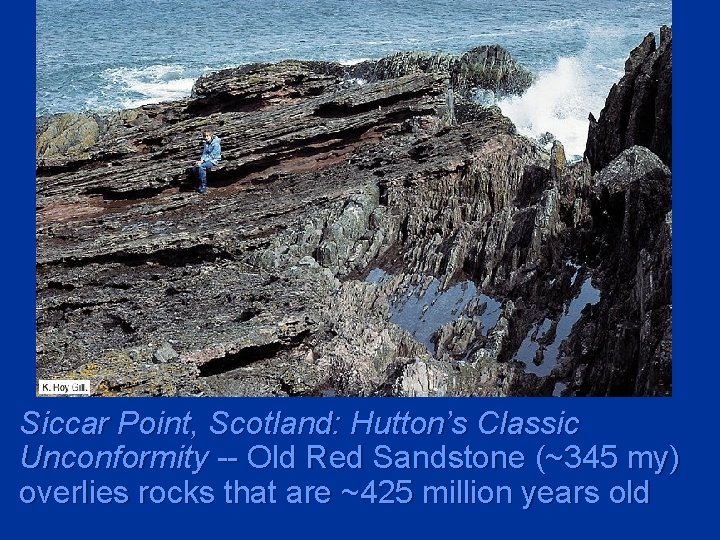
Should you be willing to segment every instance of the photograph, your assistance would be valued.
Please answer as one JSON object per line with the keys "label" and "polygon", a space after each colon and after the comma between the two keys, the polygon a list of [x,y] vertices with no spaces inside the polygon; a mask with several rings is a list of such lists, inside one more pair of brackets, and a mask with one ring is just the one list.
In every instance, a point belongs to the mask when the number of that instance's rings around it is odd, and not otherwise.
{"label": "photograph", "polygon": [[406,0],[214,0],[42,0],[36,4],[35,395],[45,397],[40,381],[89,381],[88,395],[102,397],[673,397],[672,296],[672,1]]}

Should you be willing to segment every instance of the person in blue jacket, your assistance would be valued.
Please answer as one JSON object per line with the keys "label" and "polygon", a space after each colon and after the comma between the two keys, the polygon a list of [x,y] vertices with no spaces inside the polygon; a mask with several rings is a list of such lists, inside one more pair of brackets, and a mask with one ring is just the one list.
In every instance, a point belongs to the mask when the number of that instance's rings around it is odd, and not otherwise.
{"label": "person in blue jacket", "polygon": [[199,186],[197,191],[204,194],[207,190],[207,171],[218,165],[221,158],[221,150],[220,139],[209,130],[205,130],[203,133],[204,142],[202,155],[193,168],[193,171],[199,180]]}

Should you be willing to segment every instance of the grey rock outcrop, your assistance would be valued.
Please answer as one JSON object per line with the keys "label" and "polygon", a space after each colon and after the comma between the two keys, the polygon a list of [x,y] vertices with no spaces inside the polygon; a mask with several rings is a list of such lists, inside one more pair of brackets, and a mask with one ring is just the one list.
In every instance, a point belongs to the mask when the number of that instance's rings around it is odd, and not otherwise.
{"label": "grey rock outcrop", "polygon": [[397,53],[377,61],[366,61],[351,67],[349,73],[353,76],[372,82],[418,73],[445,73],[450,78],[451,86],[461,97],[468,97],[473,90],[478,88],[492,91],[500,95],[521,94],[530,87],[533,81],[532,73],[515,61],[507,50],[498,45],[478,47],[459,55],[436,53],[408,52]]}

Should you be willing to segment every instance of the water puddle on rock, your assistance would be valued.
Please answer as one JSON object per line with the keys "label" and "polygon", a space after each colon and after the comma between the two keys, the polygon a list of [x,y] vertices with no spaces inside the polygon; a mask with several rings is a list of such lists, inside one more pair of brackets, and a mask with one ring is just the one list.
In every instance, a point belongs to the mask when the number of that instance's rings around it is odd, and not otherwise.
{"label": "water puddle on rock", "polygon": [[562,392],[566,390],[567,388],[567,384],[562,382],[557,382],[554,387],[554,388],[552,396],[555,397],[560,397],[562,396]]}
{"label": "water puddle on rock", "polygon": [[[435,277],[416,285],[407,285],[395,291],[396,295],[390,299],[390,321],[411,333],[417,341],[424,344],[430,353],[436,354],[436,346],[432,339],[434,334],[443,326],[458,319],[463,315],[473,320],[482,327],[482,335],[487,335],[488,331],[496,325],[501,314],[502,303],[480,292],[472,281],[464,281],[444,290],[441,289],[441,281]],[[373,269],[365,280],[380,286],[388,280],[394,278],[380,269]]]}
{"label": "water puddle on rock", "polygon": [[589,275],[583,283],[580,293],[567,306],[557,324],[554,338],[551,344],[545,345],[541,344],[542,339],[551,328],[553,322],[545,318],[541,323],[537,323],[531,327],[517,352],[514,354],[513,360],[525,363],[525,370],[540,377],[548,376],[557,364],[561,344],[568,338],[573,327],[581,317],[581,313],[587,304],[593,305],[597,304],[600,298],[600,291],[593,286]]}

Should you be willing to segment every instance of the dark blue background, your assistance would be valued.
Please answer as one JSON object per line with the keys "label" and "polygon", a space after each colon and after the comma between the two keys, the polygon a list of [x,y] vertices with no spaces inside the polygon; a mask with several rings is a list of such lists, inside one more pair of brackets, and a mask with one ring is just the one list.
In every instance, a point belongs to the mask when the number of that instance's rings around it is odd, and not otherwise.
{"label": "dark blue background", "polygon": [[[715,511],[718,452],[716,441],[716,351],[710,347],[717,332],[717,300],[712,259],[717,246],[714,229],[717,201],[717,172],[709,166],[716,155],[715,82],[707,77],[716,71],[715,61],[703,56],[705,51],[713,54],[716,13],[694,11],[690,2],[678,2],[674,14],[674,356],[674,397],[667,399],[250,399],[40,399],[34,398],[34,272],[34,6],[15,4],[2,38],[5,61],[3,100],[6,116],[2,214],[4,235],[3,390],[3,513],[30,538],[89,536],[107,538],[273,537],[290,536],[339,537],[515,537],[644,538],[697,537],[710,523]],[[541,443],[617,444],[620,449],[664,449],[674,443],[682,458],[676,475],[652,480],[651,505],[613,504],[606,501],[605,489],[628,478],[628,474],[570,471],[542,479],[534,469],[532,456],[522,473],[491,474],[483,471],[454,471],[423,473],[423,479],[475,478],[479,484],[595,484],[601,487],[601,502],[594,505],[544,505],[523,513],[518,505],[374,505],[337,494],[342,487],[360,488],[368,480],[411,478],[419,485],[422,475],[391,471],[309,472],[300,467],[288,472],[253,471],[243,464],[225,465],[215,462],[216,455],[242,455],[250,442],[247,438],[211,437],[201,427],[217,408],[248,416],[279,409],[294,415],[326,414],[330,409],[341,415],[346,429],[355,409],[389,415],[409,409],[412,415],[446,415],[448,411],[474,419],[487,409],[510,410],[514,415],[557,414],[563,410],[582,418],[581,432],[573,437],[484,437],[468,433],[464,437],[387,439],[382,443],[405,448],[431,448],[443,443],[523,450],[531,457]],[[183,414],[191,408],[199,432],[192,445],[214,451],[200,475],[129,471],[53,473],[23,469],[19,463],[24,443],[48,442],[53,448],[113,448],[120,443],[141,448],[171,448],[189,442],[183,439],[101,437],[77,439],[28,440],[20,431],[23,413],[29,409],[65,414],[118,416],[123,409],[138,409],[144,414]],[[265,483],[274,476],[277,484],[327,484],[334,490],[334,501],[326,505],[225,505],[220,499],[210,505],[121,505],[21,504],[17,496],[22,485],[74,484],[93,477],[97,484],[180,483],[185,479],[214,486],[219,496],[222,481],[236,478],[245,484]],[[347,437],[316,440],[340,448],[353,447],[361,441]],[[307,442],[264,439],[265,443]],[[365,441],[369,450],[379,441]]]}

